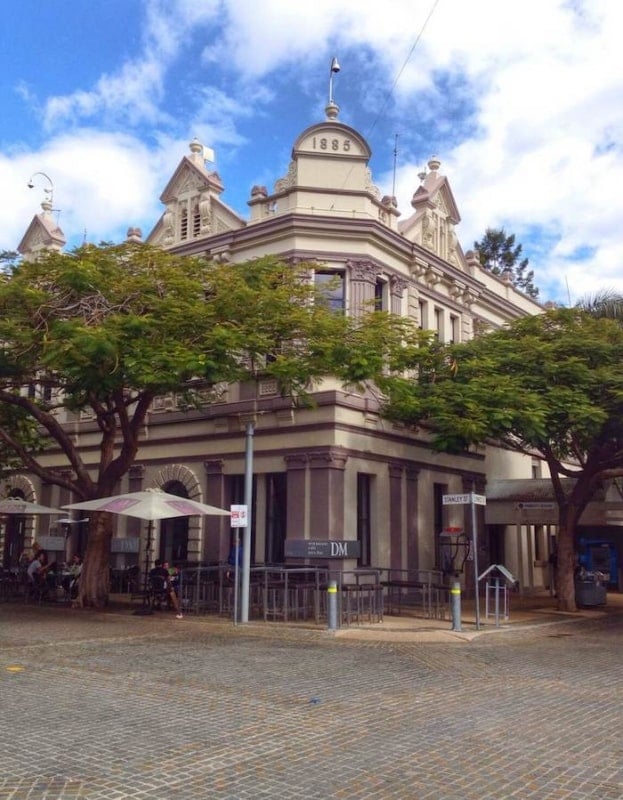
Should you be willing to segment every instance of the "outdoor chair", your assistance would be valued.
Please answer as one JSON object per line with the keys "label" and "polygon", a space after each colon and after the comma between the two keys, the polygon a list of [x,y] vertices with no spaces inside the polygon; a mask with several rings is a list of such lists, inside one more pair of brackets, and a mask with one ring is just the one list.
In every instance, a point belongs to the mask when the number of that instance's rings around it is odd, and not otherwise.
{"label": "outdoor chair", "polygon": [[166,579],[162,576],[157,575],[149,577],[149,605],[157,610],[161,608],[163,603],[168,604],[169,602],[169,588]]}

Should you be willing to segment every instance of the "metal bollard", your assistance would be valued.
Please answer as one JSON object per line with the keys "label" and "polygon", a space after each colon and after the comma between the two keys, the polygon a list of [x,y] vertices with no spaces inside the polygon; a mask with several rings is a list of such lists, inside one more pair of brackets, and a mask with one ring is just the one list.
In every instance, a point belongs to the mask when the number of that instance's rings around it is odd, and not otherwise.
{"label": "metal bollard", "polygon": [[452,626],[451,630],[459,632],[461,631],[461,590],[459,581],[453,582],[450,590],[451,606]]}
{"label": "metal bollard", "polygon": [[338,626],[337,601],[337,581],[330,581],[328,586],[327,605],[328,627],[329,630],[337,630]]}

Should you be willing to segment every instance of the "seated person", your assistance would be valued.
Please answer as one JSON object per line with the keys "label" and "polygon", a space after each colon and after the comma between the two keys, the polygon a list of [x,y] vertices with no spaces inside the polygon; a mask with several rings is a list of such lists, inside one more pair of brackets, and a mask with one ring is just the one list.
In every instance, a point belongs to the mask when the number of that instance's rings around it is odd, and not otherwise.
{"label": "seated person", "polygon": [[49,587],[46,579],[48,571],[52,565],[47,563],[47,555],[44,550],[39,550],[27,568],[27,577],[29,584],[36,588],[43,596],[47,595]]}
{"label": "seated person", "polygon": [[77,591],[78,580],[82,569],[82,560],[78,553],[73,555],[71,563],[67,569],[67,573],[62,580],[62,584],[66,598],[76,597]]}
{"label": "seated person", "polygon": [[176,612],[176,618],[181,619],[182,617],[176,592],[173,588],[168,570],[163,565],[161,559],[156,559],[154,568],[150,569],[149,576],[152,586],[155,582],[151,580],[156,578],[158,583],[162,585],[168,602]]}

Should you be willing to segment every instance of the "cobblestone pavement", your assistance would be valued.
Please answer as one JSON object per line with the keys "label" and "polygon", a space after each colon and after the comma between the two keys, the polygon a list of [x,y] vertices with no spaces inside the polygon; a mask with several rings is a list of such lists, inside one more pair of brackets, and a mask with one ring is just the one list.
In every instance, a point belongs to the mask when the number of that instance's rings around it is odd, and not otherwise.
{"label": "cobblestone pavement", "polygon": [[0,800],[115,800],[129,797],[144,800],[390,800],[394,798],[420,800],[621,800],[623,796],[623,673],[621,667],[623,615],[515,627],[473,639],[431,643],[339,638],[322,631],[256,624],[235,627],[219,621],[108,614],[2,604],[0,608],[0,665],[2,724],[0,739]]}

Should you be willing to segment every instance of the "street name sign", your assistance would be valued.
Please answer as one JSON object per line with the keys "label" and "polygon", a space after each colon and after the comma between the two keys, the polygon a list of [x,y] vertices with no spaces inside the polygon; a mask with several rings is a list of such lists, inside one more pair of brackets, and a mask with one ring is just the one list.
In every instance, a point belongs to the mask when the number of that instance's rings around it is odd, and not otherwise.
{"label": "street name sign", "polygon": [[442,505],[460,505],[465,504],[486,505],[486,496],[473,493],[468,493],[464,494],[448,494],[442,496]]}

